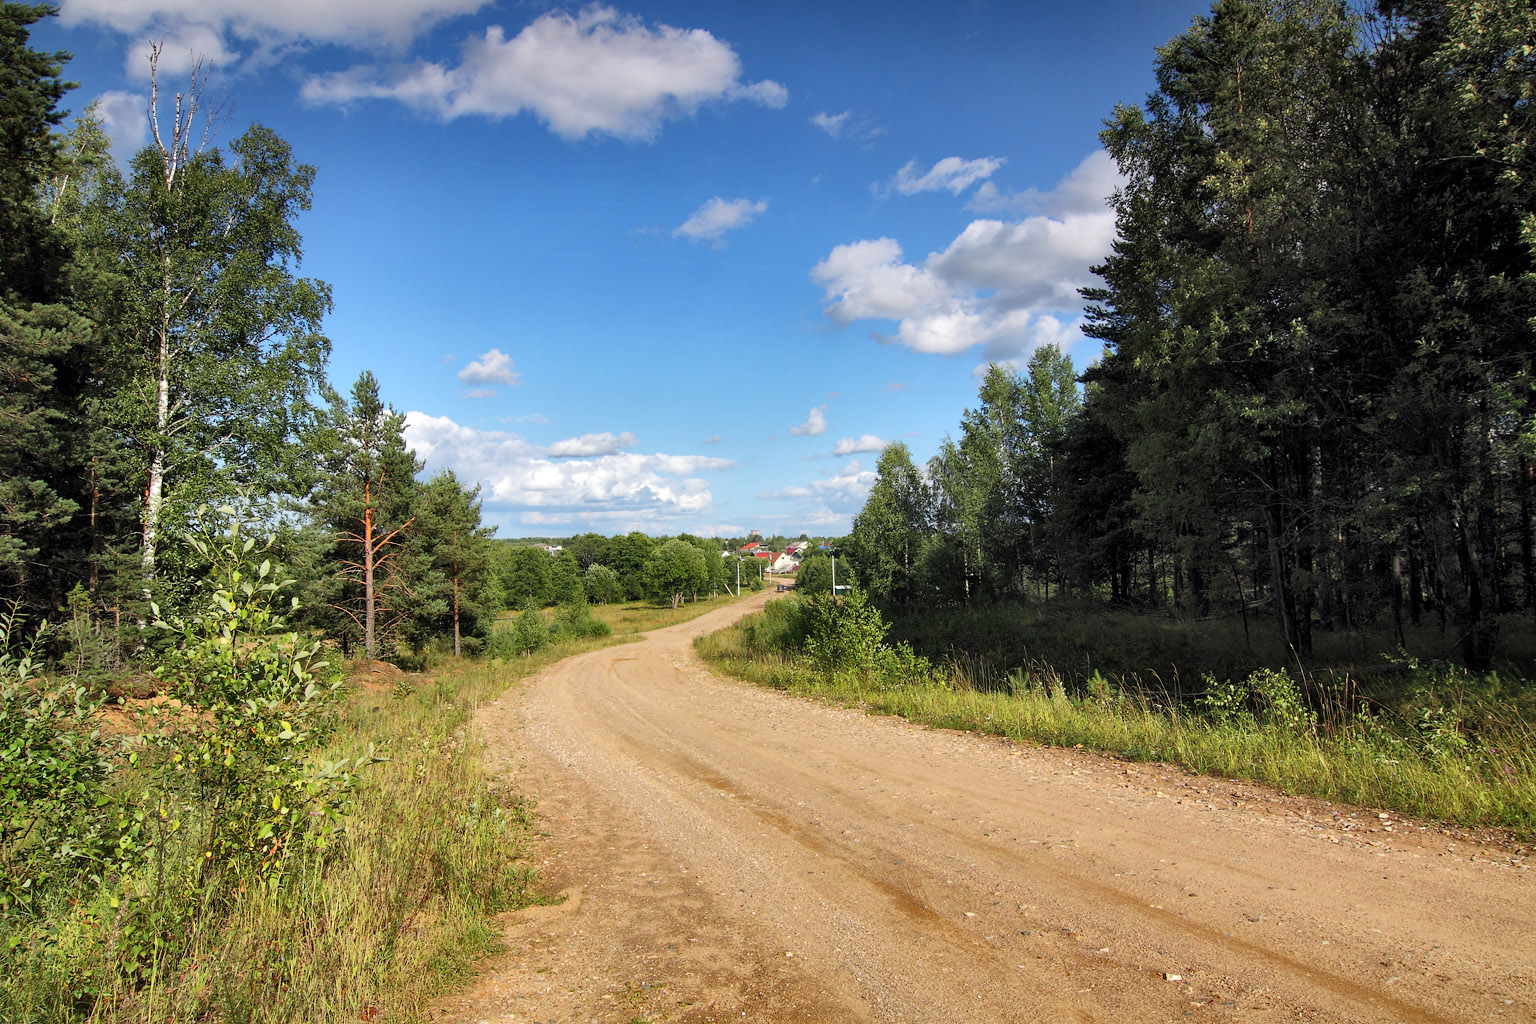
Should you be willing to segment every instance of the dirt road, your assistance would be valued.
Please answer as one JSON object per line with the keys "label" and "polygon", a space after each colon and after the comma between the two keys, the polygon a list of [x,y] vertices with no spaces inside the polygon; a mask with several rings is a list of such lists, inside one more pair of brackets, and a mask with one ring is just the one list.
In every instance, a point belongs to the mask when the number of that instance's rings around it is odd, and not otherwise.
{"label": "dirt road", "polygon": [[1390,1021],[1536,1021],[1536,888],[1521,855],[1376,813],[1275,796],[1262,789],[1068,750],[1038,749],[828,707],[712,676],[694,657],[689,640],[740,615],[736,605],[630,644],[569,660],[485,710],[480,721],[494,760],[541,803],[540,869],[566,902],[507,916],[508,954],[487,963],[479,984],[434,1009],[439,1021],[635,1022]]}

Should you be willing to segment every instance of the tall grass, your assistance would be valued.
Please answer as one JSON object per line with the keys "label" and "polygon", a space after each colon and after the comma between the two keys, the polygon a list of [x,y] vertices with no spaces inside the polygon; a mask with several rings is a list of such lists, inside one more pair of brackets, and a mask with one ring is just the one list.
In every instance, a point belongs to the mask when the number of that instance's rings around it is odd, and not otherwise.
{"label": "tall grass", "polygon": [[[1288,718],[1252,692],[1207,679],[1186,681],[1184,697],[1147,680],[1094,672],[1073,680],[1040,661],[1000,673],[987,658],[959,654],[930,673],[895,678],[878,673],[818,670],[795,651],[788,602],[776,602],[764,613],[695,641],[700,654],[719,670],[748,681],[930,725],[1063,746],[1080,745],[1132,759],[1171,762],[1200,773],[1255,780],[1287,791],[1469,825],[1505,827],[1522,836],[1536,835],[1536,732],[1516,712],[1465,693],[1466,707],[1416,720],[1403,719],[1361,700],[1342,685],[1313,685],[1311,694],[1295,693]],[[1231,693],[1228,714],[1214,695]]]}
{"label": "tall grass", "polygon": [[537,900],[535,873],[523,858],[531,833],[530,806],[483,766],[473,710],[516,680],[570,654],[612,642],[596,639],[551,648],[508,662],[447,661],[433,677],[401,677],[392,691],[355,691],[325,756],[340,757],[373,744],[390,759],[367,768],[341,844],[328,853],[317,852],[278,886],[250,878],[222,895],[222,910],[185,923],[176,959],[131,975],[122,971],[123,919],[114,912],[112,888],[59,905],[45,918],[0,939],[0,965],[8,979],[0,989],[0,1018],[9,1021],[229,1021],[270,1022],[387,1019],[421,1021],[428,1000],[467,978],[474,960],[496,947],[490,915]]}

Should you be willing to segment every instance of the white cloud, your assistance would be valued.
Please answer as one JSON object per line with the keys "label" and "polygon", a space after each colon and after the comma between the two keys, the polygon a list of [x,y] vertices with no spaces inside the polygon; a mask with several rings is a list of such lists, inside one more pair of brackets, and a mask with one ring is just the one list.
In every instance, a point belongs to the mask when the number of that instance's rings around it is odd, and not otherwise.
{"label": "white cloud", "polygon": [[360,99],[390,98],[446,121],[475,114],[495,119],[531,112],[563,138],[574,140],[595,133],[633,140],[654,140],[664,121],[689,116],[708,102],[744,100],[779,109],[787,100],[787,91],[775,82],[741,83],[741,63],[734,50],[705,30],[646,25],[640,19],[594,4],[573,15],[559,11],[543,14],[510,39],[499,25],[465,41],[458,66],[426,61],[388,67],[364,66],[312,78],[302,88],[308,102],[341,104]]}
{"label": "white cloud", "polygon": [[835,140],[848,140],[862,145],[866,145],[884,133],[884,128],[870,123],[865,117],[856,114],[850,109],[838,114],[819,112],[809,119],[810,123]]}
{"label": "white cloud", "polygon": [[860,319],[897,319],[911,315],[931,304],[944,300],[950,292],[943,283],[925,270],[901,262],[902,249],[894,239],[882,238],[837,246],[812,271],[811,277],[826,288],[828,302],[826,314],[844,324]]}
{"label": "white cloud", "polygon": [[722,440],[721,435],[717,434],[703,440],[702,443],[707,444],[719,444]]}
{"label": "white cloud", "polygon": [[175,25],[151,35],[143,36],[131,44],[125,58],[125,71],[130,78],[148,81],[150,77],[152,47],[158,43],[162,49],[155,65],[162,86],[174,86],[178,78],[189,75],[196,69],[208,70],[230,66],[238,61],[239,54],[227,46],[219,28],[209,24],[189,23]]}
{"label": "white cloud", "polygon": [[864,434],[857,438],[844,438],[838,441],[834,447],[833,456],[842,456],[861,453],[879,453],[890,443],[875,435],[869,434]]}
{"label": "white cloud", "polygon": [[795,436],[818,436],[824,433],[827,427],[825,413],[827,406],[823,404],[810,409],[807,420],[801,425],[790,428],[789,433]]}
{"label": "white cloud", "polygon": [[1033,201],[1043,212],[1014,221],[979,219],[968,225],[943,251],[929,254],[920,264],[905,261],[899,244],[889,237],[840,245],[812,269],[811,278],[825,288],[827,318],[844,325],[860,319],[897,320],[894,334],[877,336],[917,351],[951,355],[979,347],[990,359],[1019,359],[1047,340],[1068,347],[1081,340],[1082,302],[1078,289],[1095,281],[1090,268],[1109,253],[1115,230],[1113,214],[1102,199],[1090,202],[1104,180],[1104,156],[1091,155],[1050,192],[1035,194]]}
{"label": "white cloud", "polygon": [[133,157],[149,140],[149,131],[146,95],[121,91],[107,91],[98,96],[92,103],[95,115],[101,119],[103,128],[111,140],[110,149],[113,157],[120,167],[126,168]]}
{"label": "white cloud", "polygon": [[159,38],[186,38],[191,31],[211,32],[219,38],[262,44],[303,40],[365,46],[401,46],[441,21],[481,9],[489,0],[310,0],[61,0],[59,18],[67,28],[89,23],[104,26],[122,33]]}
{"label": "white cloud", "polygon": [[470,399],[482,399],[494,397],[499,393],[495,389],[489,388],[472,388],[467,390],[463,394],[464,397]]}
{"label": "white cloud", "polygon": [[458,379],[463,382],[474,384],[500,384],[515,386],[521,383],[520,376],[516,371],[512,359],[497,348],[493,348],[468,364],[458,372]]}
{"label": "white cloud", "polygon": [[968,160],[957,157],[947,157],[938,161],[927,172],[919,173],[916,161],[910,161],[896,172],[882,189],[877,187],[876,192],[893,193],[909,196],[928,191],[948,191],[955,196],[977,181],[988,178],[1006,162],[1005,158],[990,157]]}
{"label": "white cloud", "polygon": [[772,500],[812,500],[824,506],[832,506],[844,510],[853,510],[861,507],[877,477],[875,472],[863,469],[858,460],[850,460],[832,475],[818,479],[804,485],[796,485],[761,493],[760,498]]}
{"label": "white cloud", "polygon": [[610,432],[584,434],[578,437],[557,441],[549,446],[548,455],[561,458],[602,456],[616,454],[622,449],[635,447],[637,443],[636,437],[627,431],[617,435]]}
{"label": "white cloud", "polygon": [[407,444],[423,459],[430,471],[451,467],[460,478],[481,484],[486,504],[521,512],[524,522],[533,522],[532,516],[543,516],[547,522],[581,520],[660,522],[668,517],[705,514],[713,507],[713,496],[701,474],[727,470],[736,466],[731,460],[703,456],[619,452],[582,458],[558,458],[552,450],[529,442],[512,433],[474,429],[444,418],[413,411],[406,413],[405,436]]}
{"label": "white cloud", "polygon": [[787,88],[774,80],[763,80],[749,85],[732,87],[728,92],[728,98],[746,100],[773,109],[782,109],[787,105],[789,94]]}
{"label": "white cloud", "polygon": [[694,241],[707,240],[718,242],[725,232],[748,225],[768,208],[766,200],[752,201],[745,199],[727,200],[715,196],[693,212],[687,220],[673,232],[673,237],[686,237]]}
{"label": "white cloud", "polygon": [[549,424],[551,421],[544,414],[537,412],[518,416],[502,421],[506,422],[529,423],[534,424]]}
{"label": "white cloud", "polygon": [[1044,192],[1031,188],[1021,193],[1003,193],[990,181],[983,183],[973,194],[965,208],[979,213],[1018,214],[1038,214],[1050,217],[1061,218],[1074,214],[1092,214],[1105,209],[1108,197],[1125,184],[1113,159],[1102,149],[1087,157],[1053,189]]}
{"label": "white cloud", "polygon": [[831,115],[824,112],[820,112],[810,118],[810,122],[830,136],[835,139],[840,137],[852,114],[852,110],[846,110],[840,114]]}

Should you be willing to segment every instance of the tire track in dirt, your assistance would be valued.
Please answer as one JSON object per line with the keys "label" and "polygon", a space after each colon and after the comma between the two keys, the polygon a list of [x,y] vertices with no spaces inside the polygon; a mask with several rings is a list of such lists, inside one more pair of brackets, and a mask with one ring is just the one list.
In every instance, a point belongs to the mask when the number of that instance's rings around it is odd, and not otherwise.
{"label": "tire track in dirt", "polygon": [[541,869],[568,902],[507,917],[508,954],[487,964],[481,983],[438,1007],[438,1019],[573,1021],[1406,1021],[1530,1021],[1536,1008],[1536,968],[1530,951],[1536,908],[1528,872],[1504,851],[1457,843],[1435,829],[1365,816],[1369,829],[1341,830],[1333,806],[1275,796],[1257,787],[1071,751],[1039,749],[865,716],[714,677],[695,660],[688,643],[767,599],[764,594],[631,644],[567,660],[480,714],[490,752],[520,790],[540,795]]}

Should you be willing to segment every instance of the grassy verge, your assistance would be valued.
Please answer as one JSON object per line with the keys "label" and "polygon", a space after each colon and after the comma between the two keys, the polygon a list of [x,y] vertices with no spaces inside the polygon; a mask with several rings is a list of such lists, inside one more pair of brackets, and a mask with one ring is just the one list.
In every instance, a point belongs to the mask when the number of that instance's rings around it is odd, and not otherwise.
{"label": "grassy verge", "polygon": [[473,961],[496,947],[490,916],[536,900],[534,873],[521,859],[531,834],[529,804],[485,772],[472,711],[516,680],[568,655],[614,642],[597,639],[557,645],[508,662],[447,662],[431,677],[400,676],[390,687],[359,689],[343,708],[341,723],[321,759],[354,756],[371,743],[390,759],[364,769],[342,843],[300,866],[278,886],[251,879],[220,895],[220,911],[159,926],[174,929],[175,961],[123,971],[123,950],[133,939],[107,884],[100,895],[64,901],[47,917],[0,939],[0,957],[8,976],[0,998],[0,1018],[16,1021],[223,1021],[422,1020],[428,1000],[468,978]]}
{"label": "grassy verge", "polygon": [[[1460,729],[1461,720],[1443,717],[1407,722],[1335,706],[1331,715],[1313,713],[1297,690],[1256,714],[1241,705],[1252,696],[1244,690],[1223,715],[1213,699],[1198,713],[1193,705],[1161,703],[1111,677],[1096,675],[1082,694],[1074,694],[1048,666],[1016,671],[993,688],[981,688],[962,663],[917,673],[820,667],[795,647],[792,602],[774,602],[767,612],[695,641],[698,650],[715,668],[744,680],[926,724],[1063,746],[1080,745],[1133,759],[1171,762],[1201,773],[1260,781],[1286,792],[1381,808],[1465,825],[1503,827],[1525,838],[1536,834],[1536,732],[1518,718],[1486,722],[1474,736]],[[1285,699],[1301,700],[1283,715]]]}
{"label": "grassy verge", "polygon": [[[638,601],[590,606],[590,612],[596,618],[608,624],[615,634],[635,634],[680,624],[720,607],[734,603],[740,599],[732,595],[715,595],[681,605],[675,609],[666,604]],[[754,593],[743,589],[743,597]]]}

